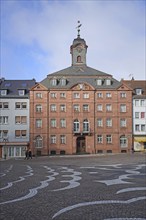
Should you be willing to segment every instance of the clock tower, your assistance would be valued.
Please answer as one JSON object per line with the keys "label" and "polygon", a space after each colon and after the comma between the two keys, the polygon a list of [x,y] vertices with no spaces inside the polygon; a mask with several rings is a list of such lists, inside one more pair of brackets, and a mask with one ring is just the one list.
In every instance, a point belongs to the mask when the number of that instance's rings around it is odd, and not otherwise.
{"label": "clock tower", "polygon": [[75,65],[77,66],[86,65],[86,57],[87,49],[88,45],[87,47],[85,40],[81,38],[80,37],[80,30],[79,28],[81,27],[81,23],[77,28],[78,28],[78,34],[76,39],[74,39],[73,43],[70,48],[70,52],[72,56],[72,63],[73,67]]}

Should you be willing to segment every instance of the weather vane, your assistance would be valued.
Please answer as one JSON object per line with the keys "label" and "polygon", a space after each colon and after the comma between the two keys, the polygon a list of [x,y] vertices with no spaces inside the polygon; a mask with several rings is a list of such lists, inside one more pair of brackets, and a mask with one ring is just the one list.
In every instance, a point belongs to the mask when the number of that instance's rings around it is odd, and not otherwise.
{"label": "weather vane", "polygon": [[80,27],[83,25],[79,23],[81,22],[79,20],[78,22],[78,26],[76,27],[78,32],[78,37],[80,37]]}

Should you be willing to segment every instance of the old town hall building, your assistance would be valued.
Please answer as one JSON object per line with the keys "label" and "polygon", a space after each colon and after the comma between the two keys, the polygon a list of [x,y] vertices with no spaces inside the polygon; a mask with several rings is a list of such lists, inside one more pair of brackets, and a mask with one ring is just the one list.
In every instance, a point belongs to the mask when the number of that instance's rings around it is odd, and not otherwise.
{"label": "old town hall building", "polygon": [[70,48],[72,62],[71,66],[64,69],[48,75],[45,79],[35,85],[30,91],[30,146],[34,155],[72,154],[85,153],[92,153],[96,154],[101,153],[113,153],[130,152],[132,144],[132,89],[127,85],[114,79],[111,75],[97,70],[87,66],[86,59],[87,47],[85,40],[81,38],[79,32],[77,38],[73,40],[73,43]]}

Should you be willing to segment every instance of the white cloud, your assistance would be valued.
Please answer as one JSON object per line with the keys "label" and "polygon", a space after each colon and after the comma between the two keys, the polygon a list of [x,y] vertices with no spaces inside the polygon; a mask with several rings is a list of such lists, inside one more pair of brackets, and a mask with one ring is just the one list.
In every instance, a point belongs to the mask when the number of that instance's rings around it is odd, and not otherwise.
{"label": "white cloud", "polygon": [[[19,2],[17,1],[8,1],[3,6],[2,35],[6,42],[9,42],[9,50],[14,50],[19,47],[25,48],[26,49],[21,51],[22,56],[18,57],[18,62],[23,63],[21,60],[28,54],[30,61],[27,68],[21,67],[31,74],[31,78],[35,78],[39,81],[46,77],[47,74],[67,67],[71,65],[70,46],[74,38],[76,38],[77,32],[76,28],[77,20],[81,20],[82,25],[81,32],[81,37],[85,39],[88,46],[87,59],[87,64],[92,67],[105,72],[112,74],[114,78],[120,79],[124,77],[125,79],[128,78],[129,74],[133,74],[136,79],[145,79],[145,54],[144,50],[145,42],[145,16],[143,7],[144,1],[28,1]],[[12,71],[13,67],[9,68],[3,64],[2,66],[5,71]],[[9,56],[5,54],[5,61],[3,58],[3,63],[6,63]],[[5,47],[8,45],[3,41],[2,41]],[[14,56],[17,56],[17,53],[14,52]],[[16,74],[18,79],[21,76]]]}

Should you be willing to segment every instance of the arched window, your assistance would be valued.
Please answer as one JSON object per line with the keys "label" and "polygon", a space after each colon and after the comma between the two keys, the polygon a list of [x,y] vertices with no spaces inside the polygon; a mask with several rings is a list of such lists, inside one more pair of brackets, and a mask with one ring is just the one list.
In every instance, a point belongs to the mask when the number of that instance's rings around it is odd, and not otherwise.
{"label": "arched window", "polygon": [[79,132],[80,130],[80,125],[78,119],[75,119],[74,122],[74,132]]}
{"label": "arched window", "polygon": [[36,140],[35,147],[38,148],[42,148],[43,144],[43,140],[41,136],[40,135],[36,137],[35,142]]}
{"label": "arched window", "polygon": [[87,119],[86,118],[83,122],[83,132],[89,132],[89,123]]}
{"label": "arched window", "polygon": [[77,62],[81,62],[81,56],[77,56]]}
{"label": "arched window", "polygon": [[127,137],[125,135],[121,135],[123,136],[120,136],[120,146],[121,148],[126,147],[127,147]]}

